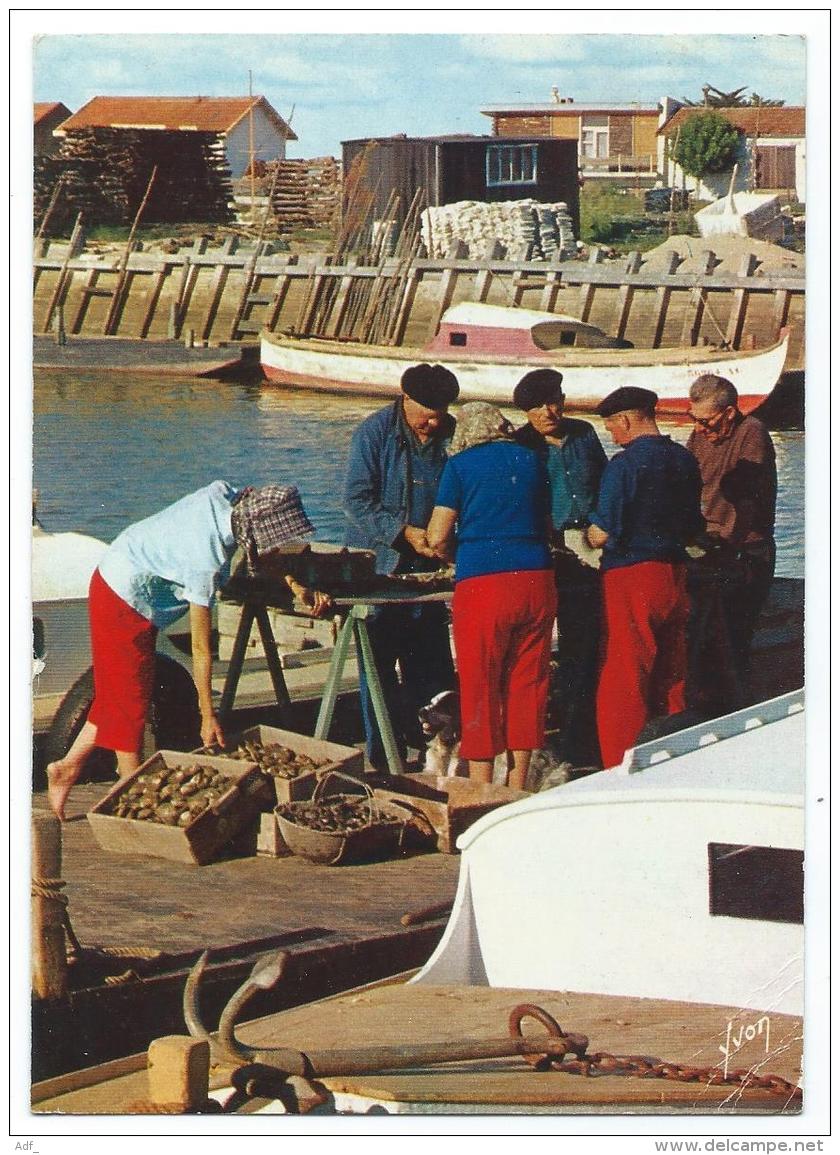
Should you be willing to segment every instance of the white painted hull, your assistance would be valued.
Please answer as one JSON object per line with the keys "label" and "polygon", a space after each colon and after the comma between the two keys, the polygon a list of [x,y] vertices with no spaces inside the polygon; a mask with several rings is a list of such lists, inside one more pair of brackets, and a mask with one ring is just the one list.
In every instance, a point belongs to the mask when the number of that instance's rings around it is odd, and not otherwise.
{"label": "white painted hull", "polygon": [[734,352],[688,348],[648,350],[589,349],[550,354],[528,360],[517,357],[440,357],[419,348],[351,345],[315,339],[296,339],[264,334],[261,341],[261,365],[267,380],[277,384],[333,392],[393,396],[398,395],[400,378],[405,368],[420,361],[435,360],[450,369],[460,381],[460,401],[483,400],[509,406],[515,385],[531,369],[553,367],[562,371],[568,409],[593,412],[604,397],[619,386],[633,385],[653,389],[660,397],[660,411],[682,412],[688,408],[688,388],[700,373],[713,373],[727,378],[737,387],[742,410],[748,412],[761,404],[772,391],[782,373],[789,339],[786,332],[778,343],[763,350]]}

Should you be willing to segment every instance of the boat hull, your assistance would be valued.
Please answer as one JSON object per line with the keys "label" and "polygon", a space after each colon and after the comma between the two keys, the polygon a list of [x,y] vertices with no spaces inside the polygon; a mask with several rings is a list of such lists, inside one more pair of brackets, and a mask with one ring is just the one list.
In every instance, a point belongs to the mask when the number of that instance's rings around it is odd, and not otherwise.
{"label": "boat hull", "polygon": [[285,338],[264,334],[261,343],[261,365],[265,378],[274,384],[329,392],[394,397],[400,393],[400,378],[406,367],[419,361],[436,359],[458,377],[461,401],[482,400],[509,406],[515,385],[528,370],[551,367],[562,372],[568,410],[594,412],[602,399],[617,387],[630,385],[653,389],[659,396],[659,412],[681,414],[689,408],[689,386],[699,374],[710,373],[728,378],[737,387],[743,413],[757,408],[773,390],[781,374],[787,352],[788,334],[774,345],[759,351],[735,352],[690,349],[636,350],[587,350],[583,353],[536,356],[525,361],[520,357],[432,357],[428,350],[412,347],[349,346],[339,342]]}

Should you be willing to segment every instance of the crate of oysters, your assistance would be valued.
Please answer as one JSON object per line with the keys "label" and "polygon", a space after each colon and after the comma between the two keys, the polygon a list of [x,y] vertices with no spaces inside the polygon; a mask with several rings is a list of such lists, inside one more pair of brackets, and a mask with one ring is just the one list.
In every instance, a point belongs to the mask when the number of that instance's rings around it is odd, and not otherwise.
{"label": "crate of oysters", "polygon": [[196,753],[201,755],[205,752],[227,759],[255,763],[272,781],[277,803],[306,800],[311,798],[318,782],[325,774],[338,771],[361,780],[364,776],[364,755],[360,750],[277,728],[260,725],[249,728],[239,735],[230,737],[224,749],[216,746],[204,748]]}
{"label": "crate of oysters", "polygon": [[225,846],[249,824],[256,825],[259,814],[274,804],[267,781],[255,763],[161,749],[129,777],[120,781],[87,815],[94,836],[103,848],[119,852],[147,854],[184,863],[205,864],[213,860]]}
{"label": "crate of oysters", "polygon": [[413,817],[409,811],[395,804],[382,804],[374,798],[373,791],[364,783],[335,772],[321,778],[310,801],[285,803],[277,806],[274,812],[284,851],[322,865],[334,865],[367,862],[391,857],[400,852],[411,833]]}

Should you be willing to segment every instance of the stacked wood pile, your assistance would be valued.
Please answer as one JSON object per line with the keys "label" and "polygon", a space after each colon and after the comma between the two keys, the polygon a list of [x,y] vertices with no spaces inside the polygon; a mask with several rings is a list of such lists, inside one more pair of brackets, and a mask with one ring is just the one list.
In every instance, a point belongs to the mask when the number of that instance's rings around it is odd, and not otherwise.
{"label": "stacked wood pile", "polygon": [[223,142],[217,133],[100,128],[90,128],[68,133],[57,158],[36,164],[35,203],[36,222],[44,214],[59,176],[63,176],[60,200],[53,214],[56,229],[82,211],[87,225],[100,224],[124,225],[131,223],[153,169],[158,173],[143,217],[146,224],[188,222],[227,223],[232,220],[231,206],[232,190]]}
{"label": "stacked wood pile", "polygon": [[272,200],[272,209],[279,231],[289,231],[294,228],[332,227],[336,222],[340,204],[341,184],[339,165],[335,158],[328,156],[311,159],[288,159],[268,163],[263,184],[270,185],[276,172],[277,177]]}
{"label": "stacked wood pile", "polygon": [[454,241],[461,241],[467,245],[471,257],[483,253],[491,241],[498,240],[511,251],[527,251],[531,259],[550,259],[558,254],[562,257],[574,257],[576,250],[572,219],[564,202],[542,203],[529,199],[514,201],[486,203],[474,201],[465,201],[429,208],[423,213],[422,231],[425,248],[430,257],[442,257],[448,255]]}

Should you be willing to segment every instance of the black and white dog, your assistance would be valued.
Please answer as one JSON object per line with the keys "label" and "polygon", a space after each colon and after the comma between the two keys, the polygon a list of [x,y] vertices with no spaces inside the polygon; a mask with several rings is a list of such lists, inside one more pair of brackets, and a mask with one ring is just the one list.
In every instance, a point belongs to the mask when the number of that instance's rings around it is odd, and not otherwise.
{"label": "black and white dog", "polygon": [[[468,764],[460,755],[461,724],[460,719],[460,699],[457,691],[448,690],[435,695],[428,704],[419,710],[418,715],[423,733],[428,739],[423,771],[440,776],[468,776]],[[570,763],[561,763],[549,749],[534,751],[528,775],[527,790],[536,791],[569,781],[571,767]],[[508,768],[506,754],[496,756],[493,772],[493,783],[504,784],[507,778]]]}

